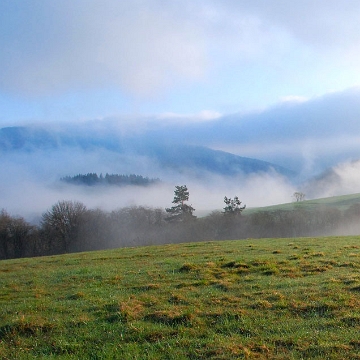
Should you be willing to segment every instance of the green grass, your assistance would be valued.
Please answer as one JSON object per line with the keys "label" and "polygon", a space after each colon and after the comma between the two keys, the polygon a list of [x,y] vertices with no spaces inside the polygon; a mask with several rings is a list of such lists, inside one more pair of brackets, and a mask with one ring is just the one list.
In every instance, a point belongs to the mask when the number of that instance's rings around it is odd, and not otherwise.
{"label": "green grass", "polygon": [[262,211],[291,210],[298,209],[311,210],[315,210],[321,208],[333,208],[338,210],[343,211],[347,210],[351,205],[360,203],[360,193],[356,193],[358,194],[354,194],[330,197],[303,201],[299,202],[293,202],[264,207],[252,208],[246,208],[243,213],[245,215],[251,214],[255,212]]}
{"label": "green grass", "polygon": [[360,359],[360,237],[329,237],[324,238],[275,239],[211,242],[123,249],[38,258],[0,261],[0,359],[11,359],[252,359]]}

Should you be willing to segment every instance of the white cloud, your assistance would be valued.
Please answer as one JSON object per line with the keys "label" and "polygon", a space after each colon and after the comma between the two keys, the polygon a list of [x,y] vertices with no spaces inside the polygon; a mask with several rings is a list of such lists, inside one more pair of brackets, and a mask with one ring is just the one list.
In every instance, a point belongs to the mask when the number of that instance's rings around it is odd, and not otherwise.
{"label": "white cloud", "polygon": [[325,47],[333,48],[334,46],[345,47],[359,46],[360,44],[357,34],[360,32],[360,25],[358,21],[358,17],[360,10],[360,3],[356,0],[345,0],[340,3],[336,0],[304,0],[296,2],[290,2],[286,0],[279,0],[275,2],[271,2],[264,0],[251,1],[241,0],[224,0],[228,10],[248,13],[260,18],[266,24],[271,24],[285,30],[295,38],[311,46],[324,48]]}
{"label": "white cloud", "polygon": [[334,184],[329,184],[328,192],[331,196],[338,195],[356,193],[360,193],[360,161],[359,160],[355,161],[351,161],[339,164],[332,169],[339,179],[338,183]]}
{"label": "white cloud", "polygon": [[196,79],[203,76],[206,65],[202,40],[197,28],[181,16],[181,11],[173,6],[160,6],[159,1],[133,1],[130,6],[127,2],[88,0],[73,1],[66,0],[59,2],[37,1],[27,6],[18,1],[1,3],[0,8],[1,39],[3,51],[0,60],[2,71],[0,77],[3,89],[22,92],[28,94],[46,94],[71,88],[79,89],[93,87],[119,87],[136,94],[145,95],[154,94],[179,78]]}
{"label": "white cloud", "polygon": [[311,179],[303,185],[303,191],[307,194],[309,198],[320,198],[359,193],[360,193],[360,159],[355,161],[346,161],[338,164],[317,176],[317,177]]}
{"label": "white cloud", "polygon": [[307,97],[294,95],[289,95],[280,98],[280,102],[289,102],[289,103],[293,102],[298,103],[305,102],[309,100]]}
{"label": "white cloud", "polygon": [[294,72],[297,66],[304,76],[307,69],[320,68],[324,65],[322,77],[339,66],[347,64],[357,69],[360,55],[359,24],[360,3],[356,0],[327,0],[292,2],[285,0],[271,2],[262,0],[252,1],[233,0],[192,2],[188,1],[136,0],[129,2],[110,0],[80,0],[76,1],[66,0],[55,2],[40,0],[28,3],[18,0],[0,2],[0,40],[3,50],[0,55],[0,81],[2,90],[34,95],[45,95],[70,89],[97,88],[118,88],[127,93],[138,95],[155,96],[170,87],[174,87],[216,76],[213,72],[231,69],[236,72],[248,72],[247,67],[257,66],[260,72],[274,70],[279,79],[302,82]]}
{"label": "white cloud", "polygon": [[218,119],[223,115],[219,112],[210,110],[204,110],[200,112],[193,114],[182,114],[169,112],[161,114],[156,117],[159,119],[164,119],[168,121],[172,120],[173,121],[187,122],[188,121],[194,122],[201,121],[209,121]]}

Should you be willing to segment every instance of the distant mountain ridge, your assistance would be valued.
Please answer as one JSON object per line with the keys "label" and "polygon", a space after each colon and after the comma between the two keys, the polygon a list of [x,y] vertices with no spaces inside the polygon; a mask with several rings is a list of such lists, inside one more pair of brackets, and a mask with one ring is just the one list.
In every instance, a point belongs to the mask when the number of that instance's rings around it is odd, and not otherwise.
{"label": "distant mountain ridge", "polygon": [[109,151],[114,153],[145,157],[157,163],[162,168],[177,172],[189,172],[198,176],[208,173],[230,176],[241,174],[262,173],[275,172],[283,176],[290,177],[296,175],[293,171],[272,163],[252,158],[239,156],[223,151],[215,150],[202,146],[198,146],[179,143],[171,143],[171,138],[166,141],[153,140],[142,133],[141,135],[124,135],[111,129],[99,131],[95,128],[87,127],[84,123],[83,130],[79,126],[75,129],[67,128],[53,129],[49,127],[9,127],[0,129],[0,151],[6,153],[26,151],[26,152],[71,149],[79,149],[83,151],[95,151],[99,149]]}
{"label": "distant mountain ridge", "polygon": [[[136,156],[140,165],[142,159],[154,161],[150,166],[150,171],[158,165],[169,170],[201,174],[207,172],[229,176],[240,173],[253,173],[274,171],[286,176],[293,173],[287,169],[294,169],[298,175],[296,182],[305,181],[341,163],[360,158],[360,144],[358,137],[360,130],[360,88],[354,88],[346,91],[333,93],[303,101],[284,101],[266,109],[245,113],[228,114],[209,121],[201,121],[195,118],[163,116],[116,116],[100,120],[76,121],[69,123],[50,123],[42,125],[4,128],[0,130],[0,152],[5,152],[43,150],[77,149],[88,152],[100,149],[119,155],[113,156],[114,160],[122,156],[131,166],[123,170],[123,164],[114,170],[110,167],[84,168],[78,172],[96,171],[101,172],[111,171],[130,173],[139,171],[132,168],[131,157]],[[141,173],[157,176],[153,171]],[[223,153],[215,152],[222,149]]]}

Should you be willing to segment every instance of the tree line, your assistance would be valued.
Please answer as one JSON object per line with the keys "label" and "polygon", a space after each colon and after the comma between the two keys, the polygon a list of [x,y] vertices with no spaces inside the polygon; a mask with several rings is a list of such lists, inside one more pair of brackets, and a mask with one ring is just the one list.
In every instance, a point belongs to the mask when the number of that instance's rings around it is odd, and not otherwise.
{"label": "tree line", "polygon": [[335,234],[342,230],[348,233],[360,233],[360,204],[355,204],[344,211],[332,208],[322,207],[310,210],[295,206],[293,210],[260,211],[247,214],[243,212],[245,208],[237,196],[233,198],[224,197],[223,211],[215,211],[204,217],[198,218],[192,213],[196,210],[188,204],[189,192],[185,185],[175,187],[173,206],[165,209],[140,206],[125,207],[108,212],[98,209],[89,209],[82,203],[75,201],[59,201],[43,214],[39,225],[32,225],[22,218],[9,215],[4,209],[0,213],[0,259],[6,259],[60,254],[83,251],[97,250],[122,247],[198,241],[274,237],[286,237],[315,236]]}
{"label": "tree line", "polygon": [[159,178],[153,179],[139,175],[132,174],[128,175],[114,174],[110,174],[106,173],[104,177],[103,174],[98,175],[97,173],[89,173],[85,174],[80,174],[73,176],[66,176],[61,178],[60,181],[72,184],[79,185],[93,186],[96,185],[115,185],[119,186],[132,185],[145,186],[153,184],[160,182]]}

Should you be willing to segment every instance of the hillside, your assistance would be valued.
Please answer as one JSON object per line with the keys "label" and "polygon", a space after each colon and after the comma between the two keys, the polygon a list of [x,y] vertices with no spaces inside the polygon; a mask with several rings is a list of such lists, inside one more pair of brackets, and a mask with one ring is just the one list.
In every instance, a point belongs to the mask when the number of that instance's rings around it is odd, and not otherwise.
{"label": "hillside", "polygon": [[135,248],[18,260],[0,261],[1,278],[0,357],[6,359],[55,358],[64,359],[94,358],[149,359],[322,359],[357,359],[359,350],[360,302],[358,294],[360,287],[360,256],[359,237],[326,237],[328,238],[275,239],[211,242]]}
{"label": "hillside", "polygon": [[[110,126],[100,130],[93,124],[88,124],[75,128],[63,125],[60,129],[56,128],[35,126],[23,127],[10,127],[0,129],[0,150],[3,154],[41,152],[55,151],[66,154],[70,151],[74,157],[80,152],[89,152],[101,154],[102,162],[110,160],[115,153],[127,157],[128,172],[138,173],[139,162],[152,164],[149,168],[160,167],[159,171],[168,170],[183,174],[187,173],[197,177],[206,177],[209,173],[224,176],[232,176],[240,174],[275,172],[287,177],[295,176],[295,172],[273,163],[252,158],[235,155],[224,151],[214,150],[204,146],[196,146],[179,140],[171,141],[167,139],[159,139],[141,134],[125,134],[119,129]],[[121,157],[117,161],[121,163]],[[73,172],[79,172],[75,168]],[[117,166],[122,164],[113,164]]]}
{"label": "hillside", "polygon": [[351,206],[355,204],[360,204],[360,193],[355,193],[357,194],[353,194],[323,198],[318,199],[306,200],[299,202],[295,202],[287,203],[264,207],[254,208],[247,208],[244,212],[244,214],[249,214],[260,211],[292,210],[294,209],[315,210],[321,208],[332,208],[337,209],[341,211],[345,211]]}

